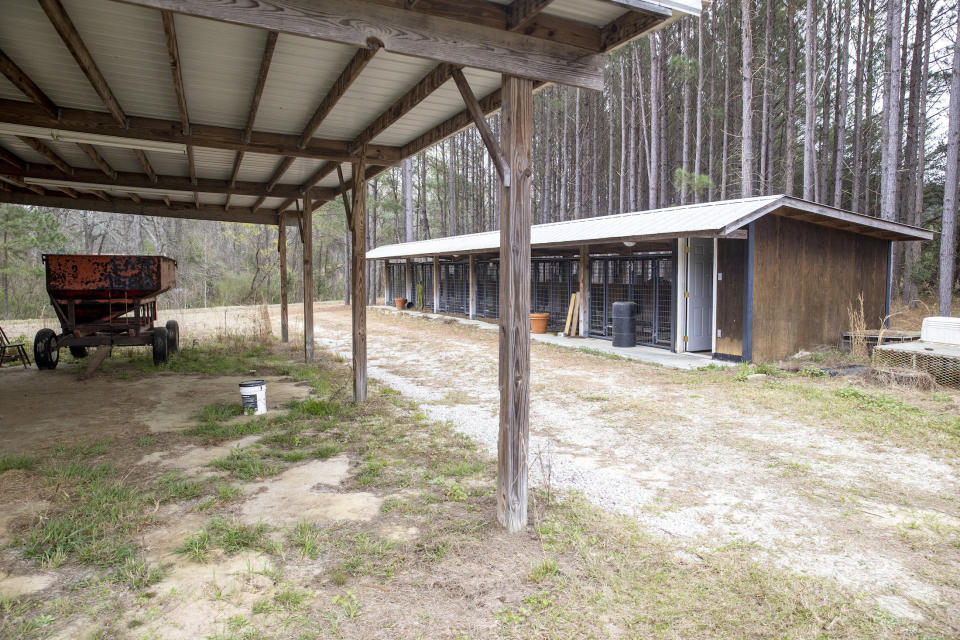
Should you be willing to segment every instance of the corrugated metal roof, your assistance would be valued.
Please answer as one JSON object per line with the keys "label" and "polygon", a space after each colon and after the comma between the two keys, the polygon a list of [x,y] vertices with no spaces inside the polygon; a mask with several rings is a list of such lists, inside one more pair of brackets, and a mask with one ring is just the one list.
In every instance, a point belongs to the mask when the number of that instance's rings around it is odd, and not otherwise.
{"label": "corrugated metal roof", "polygon": [[[623,241],[639,241],[690,236],[720,236],[729,234],[761,216],[787,206],[824,219],[841,220],[860,227],[865,231],[872,230],[903,237],[897,239],[932,239],[932,232],[819,205],[783,195],[776,195],[690,205],[531,226],[531,248],[544,248]],[[367,252],[367,259],[384,259],[486,252],[499,250],[500,231],[489,232],[382,246]]]}

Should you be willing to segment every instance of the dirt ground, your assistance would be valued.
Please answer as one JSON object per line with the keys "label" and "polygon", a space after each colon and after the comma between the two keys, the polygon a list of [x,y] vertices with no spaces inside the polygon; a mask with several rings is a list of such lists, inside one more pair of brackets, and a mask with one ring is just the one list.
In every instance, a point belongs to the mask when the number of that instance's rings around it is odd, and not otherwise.
{"label": "dirt ground", "polygon": [[[848,414],[806,415],[801,405],[758,406],[758,399],[776,393],[757,381],[724,390],[698,383],[697,376],[636,363],[612,360],[536,343],[532,344],[531,461],[534,482],[581,493],[598,506],[634,516],[643,525],[664,536],[712,549],[732,544],[749,545],[764,562],[862,590],[895,615],[921,619],[928,610],[952,611],[951,618],[960,628],[960,543],[960,468],[955,449],[927,446],[848,428]],[[384,311],[369,314],[369,374],[419,402],[430,417],[448,421],[495,453],[498,403],[496,333]],[[318,342],[346,356],[349,352],[349,313],[342,305],[324,306],[316,321]],[[947,394],[949,400],[935,405],[934,411],[958,416],[957,394]],[[848,385],[842,379],[819,382],[828,389]]]}
{"label": "dirt ground", "polygon": [[[794,377],[741,380],[731,371],[680,372],[533,343],[530,462],[536,527],[528,536],[508,537],[489,522],[496,502],[489,465],[497,443],[497,332],[371,309],[369,316],[369,359],[377,413],[360,411],[331,430],[322,420],[256,432],[253,418],[212,418],[217,437],[191,434],[205,408],[237,403],[237,383],[252,373],[139,373],[122,362],[83,382],[69,360],[54,372],[0,368],[0,434],[4,459],[35,455],[38,467],[0,471],[0,626],[0,638],[204,638],[457,637],[912,637],[914,624],[938,637],[960,637],[960,491],[957,452],[960,423],[960,395],[871,389],[858,380]],[[71,464],[111,464],[123,481],[156,488],[169,478],[201,487],[173,501],[149,492],[131,534],[146,567],[163,568],[147,586],[123,587],[86,563],[26,559],[24,540],[68,506],[78,490],[62,480]],[[309,397],[347,397],[349,375],[342,360],[322,364],[323,384],[279,370],[277,362],[250,365],[267,381],[271,416]],[[271,306],[269,323],[257,307],[175,312],[188,343],[215,333],[222,340],[279,329],[279,309]],[[349,309],[339,304],[317,304],[317,342],[349,360]],[[596,514],[563,511],[545,521],[536,515],[540,499],[560,492],[627,519],[611,528]],[[242,475],[219,463],[247,453],[272,470]],[[336,444],[336,453],[317,459],[295,457],[300,442]],[[202,559],[184,550],[208,530],[211,542]],[[258,531],[255,542],[228,548],[229,533]],[[7,332],[31,334],[39,323],[24,322]],[[299,331],[299,308],[291,307],[291,330]],[[601,528],[582,532],[585,516]]]}

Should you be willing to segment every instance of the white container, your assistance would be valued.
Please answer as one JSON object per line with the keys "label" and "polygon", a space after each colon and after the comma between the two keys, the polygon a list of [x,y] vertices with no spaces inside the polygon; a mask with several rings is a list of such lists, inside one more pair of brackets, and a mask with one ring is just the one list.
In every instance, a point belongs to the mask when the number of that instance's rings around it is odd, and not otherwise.
{"label": "white container", "polygon": [[242,402],[242,413],[245,415],[260,415],[265,414],[267,409],[266,402],[266,384],[264,380],[250,380],[239,383]]}
{"label": "white container", "polygon": [[960,345],[960,318],[956,317],[928,317],[923,319],[921,330],[921,340],[927,342],[934,342],[957,345]]}

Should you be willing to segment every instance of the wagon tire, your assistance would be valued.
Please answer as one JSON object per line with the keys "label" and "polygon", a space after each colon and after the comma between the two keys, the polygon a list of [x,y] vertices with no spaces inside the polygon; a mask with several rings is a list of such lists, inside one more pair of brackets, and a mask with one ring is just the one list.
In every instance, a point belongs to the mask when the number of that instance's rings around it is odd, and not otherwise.
{"label": "wagon tire", "polygon": [[86,357],[88,355],[88,351],[86,347],[82,346],[75,345],[69,347],[70,354],[75,358],[79,358],[78,359]]}
{"label": "wagon tire", "polygon": [[44,328],[37,332],[34,343],[34,358],[37,368],[43,370],[51,370],[57,367],[59,360],[59,347],[56,333],[52,329]]}
{"label": "wagon tire", "polygon": [[154,329],[152,338],[153,362],[156,367],[167,363],[169,358],[168,341],[168,334],[166,328],[162,327],[158,327]]}
{"label": "wagon tire", "polygon": [[168,338],[168,351],[170,355],[179,351],[179,326],[177,320],[169,320],[165,326]]}

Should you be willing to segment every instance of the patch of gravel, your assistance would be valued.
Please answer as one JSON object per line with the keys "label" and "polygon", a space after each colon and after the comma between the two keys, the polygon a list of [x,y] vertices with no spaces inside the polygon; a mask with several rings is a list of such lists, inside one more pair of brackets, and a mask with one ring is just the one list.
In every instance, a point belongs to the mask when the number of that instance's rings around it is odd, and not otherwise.
{"label": "patch of gravel", "polygon": [[[805,479],[820,482],[828,494],[842,494],[847,487],[892,484],[898,492],[922,496],[960,490],[955,466],[922,453],[845,437],[824,427],[773,420],[724,404],[722,398],[691,399],[667,387],[631,380],[627,394],[622,375],[618,375],[616,362],[559,368],[550,364],[551,353],[542,351],[533,357],[530,451],[530,483],[565,491],[576,490],[600,508],[634,516],[651,530],[708,550],[729,543],[753,544],[759,558],[796,572],[826,578],[885,598],[891,612],[904,618],[919,615],[910,600],[935,605],[944,601],[941,585],[932,584],[921,553],[905,556],[901,545],[884,545],[891,533],[847,505],[811,497]],[[420,404],[429,418],[450,422],[456,430],[478,441],[491,455],[496,455],[498,430],[498,394],[496,374],[496,347],[465,334],[425,335],[405,333],[405,326],[380,321],[371,313],[369,374]],[[568,393],[573,380],[589,378],[591,392],[629,401],[644,413],[649,402],[650,415],[632,415],[630,411],[586,402]],[[320,323],[317,342],[349,358],[349,326]],[[464,403],[448,402],[451,392],[464,395]],[[673,412],[683,417],[675,420],[661,411]],[[791,479],[791,471],[805,476]],[[946,600],[958,600],[954,592]]]}

